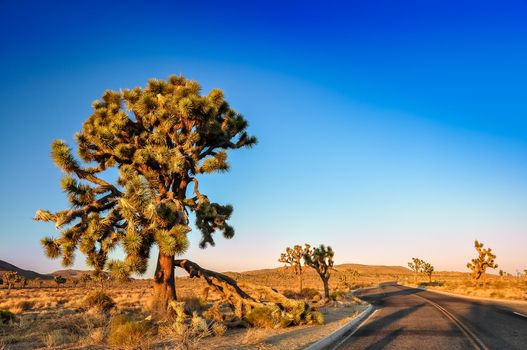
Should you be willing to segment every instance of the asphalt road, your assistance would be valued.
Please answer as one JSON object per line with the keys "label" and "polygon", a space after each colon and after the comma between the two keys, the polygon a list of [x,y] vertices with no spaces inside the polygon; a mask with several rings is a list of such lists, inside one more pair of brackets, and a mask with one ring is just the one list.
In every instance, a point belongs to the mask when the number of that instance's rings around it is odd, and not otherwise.
{"label": "asphalt road", "polygon": [[368,349],[513,349],[527,349],[527,304],[482,301],[450,296],[391,284],[360,292],[358,296],[374,305],[375,311],[358,329],[338,346],[337,350]]}

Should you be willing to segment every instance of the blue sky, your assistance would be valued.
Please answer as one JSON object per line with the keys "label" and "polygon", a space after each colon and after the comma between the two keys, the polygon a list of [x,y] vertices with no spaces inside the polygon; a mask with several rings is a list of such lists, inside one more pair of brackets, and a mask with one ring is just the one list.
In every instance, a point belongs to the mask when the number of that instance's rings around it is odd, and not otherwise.
{"label": "blue sky", "polygon": [[[415,256],[431,261],[438,269],[463,270],[473,254],[472,242],[477,238],[495,249],[500,266],[511,273],[527,268],[527,108],[524,85],[527,80],[527,3],[523,1],[485,2],[411,1],[399,2],[363,1],[319,2],[299,1],[205,2],[130,2],[125,3],[0,1],[0,38],[1,108],[0,149],[3,165],[0,178],[4,200],[0,201],[0,259],[42,272],[60,268],[59,262],[45,259],[38,239],[55,232],[53,227],[30,220],[38,208],[61,210],[67,204],[58,184],[61,174],[49,159],[49,146],[55,137],[70,141],[90,113],[91,104],[104,90],[143,86],[149,78],[163,78],[180,73],[201,83],[204,91],[220,87],[233,107],[245,115],[260,142],[256,148],[231,154],[231,173],[211,176],[200,185],[214,200],[233,204],[236,235],[231,241],[218,237],[216,248],[198,249],[199,233],[192,232],[192,246],[187,256],[212,269],[237,270],[278,266],[276,259],[285,246],[297,243],[330,244],[335,248],[337,262],[402,265]],[[79,254],[76,266],[83,269],[84,261]]]}

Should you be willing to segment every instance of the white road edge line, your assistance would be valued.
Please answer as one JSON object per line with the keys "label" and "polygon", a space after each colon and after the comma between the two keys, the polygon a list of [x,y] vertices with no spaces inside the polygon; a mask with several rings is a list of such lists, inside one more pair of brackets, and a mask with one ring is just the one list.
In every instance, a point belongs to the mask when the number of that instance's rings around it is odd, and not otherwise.
{"label": "white road edge line", "polygon": [[349,335],[344,338],[333,347],[332,346],[332,350],[336,350],[337,349],[350,338],[365,324],[379,311],[379,309],[375,309],[372,313],[353,330]]}
{"label": "white road edge line", "polygon": [[522,317],[527,318],[527,315],[517,312],[513,311],[513,313],[517,315]]}
{"label": "white road edge line", "polygon": [[342,337],[348,332],[362,324],[364,320],[368,318],[374,310],[373,305],[369,304],[368,307],[346,324],[325,337],[310,345],[303,350],[322,350],[330,348],[337,341]]}

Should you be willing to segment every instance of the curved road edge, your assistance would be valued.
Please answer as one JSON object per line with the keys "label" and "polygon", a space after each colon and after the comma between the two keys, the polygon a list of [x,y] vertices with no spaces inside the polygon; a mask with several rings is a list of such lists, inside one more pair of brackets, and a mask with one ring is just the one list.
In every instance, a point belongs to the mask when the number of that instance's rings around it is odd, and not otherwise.
{"label": "curved road edge", "polygon": [[308,346],[303,350],[321,350],[326,349],[331,346],[336,344],[339,340],[344,338],[350,332],[359,327],[362,322],[366,320],[373,312],[373,307],[370,303],[367,308],[354,318],[340,328],[334,331],[327,336]]}

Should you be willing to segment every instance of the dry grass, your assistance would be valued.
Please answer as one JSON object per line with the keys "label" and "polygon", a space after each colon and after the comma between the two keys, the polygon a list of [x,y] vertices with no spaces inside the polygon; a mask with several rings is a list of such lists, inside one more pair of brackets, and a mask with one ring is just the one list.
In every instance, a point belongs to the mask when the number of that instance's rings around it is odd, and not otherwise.
{"label": "dry grass", "polygon": [[523,277],[504,276],[488,275],[487,283],[474,281],[469,274],[455,273],[439,273],[433,277],[432,283],[418,281],[416,285],[412,278],[408,280],[409,284],[429,288],[427,289],[437,290],[475,297],[527,301],[527,278]]}

